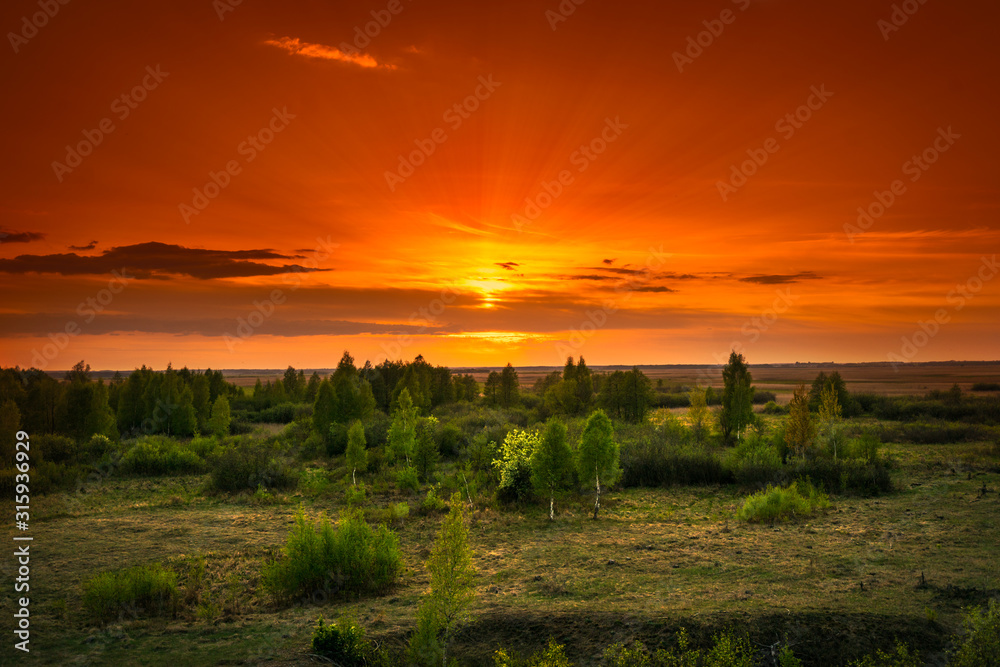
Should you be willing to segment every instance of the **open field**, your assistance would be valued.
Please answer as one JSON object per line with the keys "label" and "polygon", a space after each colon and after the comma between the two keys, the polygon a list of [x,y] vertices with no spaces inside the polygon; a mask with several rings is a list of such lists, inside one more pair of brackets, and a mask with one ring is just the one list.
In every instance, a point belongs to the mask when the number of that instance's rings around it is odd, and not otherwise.
{"label": "open field", "polygon": [[[941,651],[965,604],[980,601],[1000,587],[995,548],[1000,541],[1000,476],[995,451],[985,446],[902,446],[888,450],[900,463],[894,479],[902,491],[879,499],[835,498],[831,509],[809,520],[775,527],[741,524],[732,517],[742,497],[734,488],[633,489],[609,494],[599,521],[589,520],[590,497],[561,502],[556,522],[549,524],[541,507],[506,512],[487,507],[473,511],[469,531],[479,576],[472,625],[459,634],[456,654],[474,664],[483,664],[497,644],[522,649],[542,647],[550,634],[565,645],[578,665],[594,664],[608,643],[637,637],[655,645],[683,624],[697,637],[731,624],[749,628],[756,641],[769,644],[786,636],[807,664],[834,664],[900,638],[935,655]],[[280,496],[277,505],[256,505],[250,497],[202,496],[200,476],[152,479],[106,479],[74,503],[59,495],[41,498],[36,519],[32,579],[39,660],[45,664],[306,664],[310,632],[318,615],[354,614],[376,638],[401,646],[429,580],[422,566],[440,518],[411,516],[397,526],[408,571],[391,596],[278,608],[255,593],[260,567],[283,543],[300,502],[310,516],[344,509],[336,497],[298,492]],[[220,599],[228,594],[225,576],[236,575],[234,612],[208,622],[185,607],[175,618],[131,620],[102,627],[84,622],[79,588],[85,579],[104,570],[159,560],[183,568],[198,554],[207,554],[209,578]],[[419,498],[394,493],[373,499],[376,505]]]}

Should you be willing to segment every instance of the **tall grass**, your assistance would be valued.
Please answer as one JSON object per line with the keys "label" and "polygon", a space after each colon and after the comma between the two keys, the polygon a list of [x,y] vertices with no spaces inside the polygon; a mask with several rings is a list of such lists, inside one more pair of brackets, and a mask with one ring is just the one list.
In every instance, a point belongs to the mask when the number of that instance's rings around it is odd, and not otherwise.
{"label": "tall grass", "polygon": [[382,593],[394,584],[402,572],[402,558],[396,535],[383,525],[373,530],[358,512],[349,513],[335,528],[324,514],[316,525],[308,521],[300,509],[295,519],[295,525],[288,539],[282,557],[267,564],[262,572],[262,585],[275,599],[284,600],[322,590],[331,594],[352,593]]}
{"label": "tall grass", "polygon": [[827,496],[816,489],[806,480],[805,482],[794,482],[786,487],[769,487],[765,490],[749,496],[737,513],[737,519],[749,522],[762,522],[771,523],[809,515],[817,510],[829,507],[829,500]]}
{"label": "tall grass", "polygon": [[125,616],[137,617],[146,613],[152,614],[174,609],[178,597],[177,574],[158,563],[153,564],[137,566],[118,571],[101,573],[84,583],[83,588],[83,602],[85,607],[96,620],[108,621]]}

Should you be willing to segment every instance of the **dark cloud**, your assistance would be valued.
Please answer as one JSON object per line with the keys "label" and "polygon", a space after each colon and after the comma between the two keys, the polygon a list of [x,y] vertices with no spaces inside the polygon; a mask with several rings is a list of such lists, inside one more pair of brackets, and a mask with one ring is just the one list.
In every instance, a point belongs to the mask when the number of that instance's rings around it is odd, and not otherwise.
{"label": "dark cloud", "polygon": [[813,280],[822,278],[813,272],[803,272],[798,274],[772,275],[759,275],[740,278],[739,281],[743,282],[766,285],[770,285],[794,283],[804,280]]}
{"label": "dark cloud", "polygon": [[640,292],[665,293],[671,293],[678,291],[664,286],[640,286],[633,288],[633,291]]}
{"label": "dark cloud", "polygon": [[42,240],[46,237],[46,233],[32,232],[18,232],[7,230],[0,230],[0,243],[28,243]]}
{"label": "dark cloud", "polygon": [[613,267],[614,268],[604,267],[586,267],[585,270],[600,271],[621,275],[638,275],[646,272],[648,270],[642,269],[633,269]]}
{"label": "dark cloud", "polygon": [[503,268],[510,271],[513,271],[515,267],[519,267],[520,264],[513,262],[504,262],[500,263],[495,263],[495,265]]}
{"label": "dark cloud", "polygon": [[331,269],[308,268],[295,264],[271,265],[252,260],[280,261],[296,258],[267,249],[233,251],[189,248],[178,245],[151,242],[134,245],[114,247],[96,256],[82,256],[75,253],[66,253],[46,255],[21,255],[12,259],[0,259],[0,272],[16,274],[35,273],[53,273],[63,275],[88,275],[107,274],[114,270],[127,269],[138,278],[161,279],[177,275],[185,275],[200,279],[209,279],[277,275],[298,272],[327,271]]}
{"label": "dark cloud", "polygon": [[612,258],[614,259],[604,259],[602,260],[604,264],[610,265],[614,263],[616,260],[616,258]]}
{"label": "dark cloud", "polygon": [[71,245],[67,247],[71,250],[78,251],[88,251],[94,249],[99,241],[93,240],[86,245],[82,246],[77,246]]}

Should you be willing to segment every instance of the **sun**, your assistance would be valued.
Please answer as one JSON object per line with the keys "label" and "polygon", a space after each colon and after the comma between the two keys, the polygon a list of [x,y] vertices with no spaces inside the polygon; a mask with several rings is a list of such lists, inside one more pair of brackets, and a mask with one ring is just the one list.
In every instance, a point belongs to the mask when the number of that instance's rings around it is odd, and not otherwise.
{"label": "sun", "polygon": [[499,297],[503,292],[513,287],[506,281],[499,279],[484,278],[486,279],[471,279],[463,281],[463,285],[475,293],[479,294],[480,300],[479,308],[489,309],[497,307],[503,300]]}

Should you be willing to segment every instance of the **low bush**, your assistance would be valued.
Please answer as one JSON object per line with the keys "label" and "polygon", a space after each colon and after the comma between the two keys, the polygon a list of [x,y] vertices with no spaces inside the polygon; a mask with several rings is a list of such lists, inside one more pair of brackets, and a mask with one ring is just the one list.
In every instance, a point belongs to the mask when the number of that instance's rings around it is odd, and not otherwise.
{"label": "low bush", "polygon": [[284,549],[282,557],[267,564],[262,573],[262,587],[277,599],[286,600],[298,595],[307,595],[321,589],[335,595],[339,593],[376,594],[384,592],[393,586],[403,570],[402,558],[396,535],[384,526],[372,530],[359,512],[351,512],[343,518],[335,529],[324,514],[317,524],[307,521],[301,509],[295,517],[295,525]]}
{"label": "low bush", "polygon": [[434,487],[430,487],[425,498],[421,503],[419,510],[420,515],[429,515],[442,513],[448,510],[447,504],[442,498],[438,496],[436,489]]}
{"label": "low bush", "polygon": [[989,601],[988,606],[974,608],[969,611],[963,621],[963,630],[957,639],[949,663],[949,667],[975,667],[994,664],[1000,654],[1000,602],[994,599]]}
{"label": "low bush", "polygon": [[209,462],[209,469],[212,486],[219,491],[230,492],[245,490],[256,490],[260,485],[266,489],[281,488],[292,488],[297,484],[299,477],[295,472],[275,457],[270,447],[265,443],[253,441],[243,441],[238,439],[214,453]]}
{"label": "low bush", "polygon": [[788,413],[787,408],[778,404],[773,400],[769,400],[764,406],[762,410],[762,414],[773,415],[783,415]]}
{"label": "low bush", "polygon": [[672,445],[661,438],[647,437],[622,445],[620,458],[622,471],[621,484],[625,487],[657,487],[677,485],[709,485],[733,483],[733,473],[726,468],[718,457],[708,451],[688,446]]}
{"label": "low bush", "polygon": [[[892,652],[887,652],[880,649],[874,653],[857,660],[848,663],[848,667],[921,667],[924,663],[919,657],[917,653],[913,651],[905,644],[898,643]],[[988,664],[976,662],[971,664],[980,665]]]}
{"label": "low bush", "polygon": [[799,461],[787,466],[784,475],[784,479],[810,479],[828,493],[851,494],[869,497],[892,492],[894,488],[887,463],[881,460],[871,463],[861,460],[836,460],[820,458]]}
{"label": "low bush", "polygon": [[731,452],[726,463],[737,484],[745,488],[763,488],[780,480],[782,471],[782,456],[771,443],[756,434],[752,434],[740,442]]}
{"label": "low bush", "polygon": [[971,391],[982,392],[1000,391],[1000,383],[992,382],[978,382],[972,384]]}
{"label": "low bush", "polygon": [[161,614],[167,611],[174,612],[178,597],[177,574],[158,563],[127,568],[119,571],[101,573],[83,584],[83,605],[95,619],[102,622],[121,618],[125,616],[136,617],[146,614]]}
{"label": "low bush", "polygon": [[794,482],[786,487],[769,487],[765,490],[749,496],[737,512],[737,518],[743,521],[771,523],[809,515],[817,510],[829,507],[829,501],[827,496],[814,488],[809,482]]}
{"label": "low bush", "polygon": [[[677,647],[668,649],[662,648],[652,652],[637,640],[630,647],[620,642],[611,646],[604,652],[604,664],[610,667],[753,667],[757,664],[757,652],[745,633],[727,632],[719,633],[713,637],[713,645],[707,649],[692,648],[686,630],[682,628],[677,635]],[[800,663],[788,649],[779,654],[779,667],[799,667]]]}
{"label": "low bush", "polygon": [[341,667],[365,667],[384,664],[388,664],[387,656],[375,649],[371,642],[367,639],[363,628],[352,620],[346,619],[326,625],[321,615],[312,636],[311,647],[314,654]]}
{"label": "low bush", "polygon": [[396,471],[396,484],[400,491],[408,491],[415,493],[419,491],[420,485],[419,476],[417,470],[412,467],[402,467]]}
{"label": "low bush", "polygon": [[509,653],[502,648],[497,650],[494,655],[494,667],[573,667],[565,653],[564,646],[557,643],[554,639],[550,638],[547,648],[527,658],[521,657],[513,653]]}
{"label": "low bush", "polygon": [[193,474],[203,472],[206,466],[205,460],[186,446],[167,436],[147,436],[134,443],[123,455],[120,468],[123,474],[138,476],[151,476]]}

